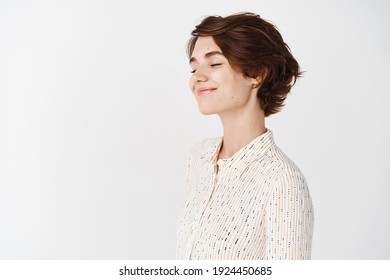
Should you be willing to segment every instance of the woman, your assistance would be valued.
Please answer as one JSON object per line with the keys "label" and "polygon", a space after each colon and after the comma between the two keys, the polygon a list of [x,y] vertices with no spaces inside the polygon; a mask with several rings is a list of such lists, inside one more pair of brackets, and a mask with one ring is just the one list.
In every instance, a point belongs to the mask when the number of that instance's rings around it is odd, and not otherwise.
{"label": "woman", "polygon": [[186,201],[178,222],[177,259],[310,259],[314,216],[311,199],[305,178],[300,170],[275,144],[271,130],[265,126],[265,117],[280,111],[287,95],[301,73],[298,65],[276,27],[255,14],[249,13],[240,13],[224,17],[216,16],[206,17],[192,32],[192,37],[188,43],[188,52],[192,75],[190,79],[190,87],[196,99],[200,112],[206,115],[218,114],[223,127],[223,137],[205,139],[193,146],[188,156],[186,168]]}

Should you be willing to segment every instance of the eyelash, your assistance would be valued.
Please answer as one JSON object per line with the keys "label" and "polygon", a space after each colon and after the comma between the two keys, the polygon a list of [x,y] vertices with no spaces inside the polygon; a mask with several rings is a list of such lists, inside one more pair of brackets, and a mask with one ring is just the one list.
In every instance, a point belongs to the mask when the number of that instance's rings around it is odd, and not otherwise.
{"label": "eyelash", "polygon": [[[219,66],[222,64],[220,63],[216,63],[214,64],[210,64],[211,67]],[[191,71],[192,74],[195,73],[196,69],[195,69]]]}

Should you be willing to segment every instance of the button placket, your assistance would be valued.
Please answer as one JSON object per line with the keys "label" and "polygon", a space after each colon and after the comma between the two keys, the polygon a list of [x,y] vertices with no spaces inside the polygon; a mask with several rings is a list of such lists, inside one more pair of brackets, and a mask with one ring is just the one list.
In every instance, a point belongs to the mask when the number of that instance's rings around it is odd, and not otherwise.
{"label": "button placket", "polygon": [[208,190],[206,197],[206,199],[201,210],[196,216],[192,224],[192,233],[191,235],[189,244],[187,248],[188,255],[188,259],[191,259],[191,255],[194,247],[195,239],[196,234],[199,234],[199,228],[200,222],[205,211],[211,199],[213,193],[216,187],[218,179],[217,172],[217,164],[211,164],[209,168],[208,169],[208,174],[207,178],[211,178],[212,179],[208,182],[211,186]]}

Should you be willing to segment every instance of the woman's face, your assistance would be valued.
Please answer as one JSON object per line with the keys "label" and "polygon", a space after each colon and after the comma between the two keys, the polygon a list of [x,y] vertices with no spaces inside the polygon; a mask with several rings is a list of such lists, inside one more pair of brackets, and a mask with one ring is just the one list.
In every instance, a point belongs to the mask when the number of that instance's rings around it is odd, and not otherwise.
{"label": "woman's face", "polygon": [[221,115],[227,113],[237,111],[248,105],[251,93],[253,93],[253,85],[257,82],[255,78],[250,78],[246,77],[241,73],[234,70],[229,63],[218,46],[214,41],[213,37],[199,37],[196,42],[190,61],[190,65],[192,69],[192,75],[190,79],[190,87],[197,101],[200,112],[206,115],[213,114],[217,114]]}

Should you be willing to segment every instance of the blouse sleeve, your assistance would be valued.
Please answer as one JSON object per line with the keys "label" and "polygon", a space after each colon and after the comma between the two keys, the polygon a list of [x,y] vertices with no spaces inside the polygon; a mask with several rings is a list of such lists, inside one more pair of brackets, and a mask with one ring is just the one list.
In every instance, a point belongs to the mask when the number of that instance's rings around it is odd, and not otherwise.
{"label": "blouse sleeve", "polygon": [[277,182],[273,190],[266,208],[266,214],[263,221],[266,227],[266,259],[294,259],[303,260],[311,258],[311,249],[314,219],[314,215],[312,203],[305,178],[299,171],[295,170],[294,172],[286,172]]}

